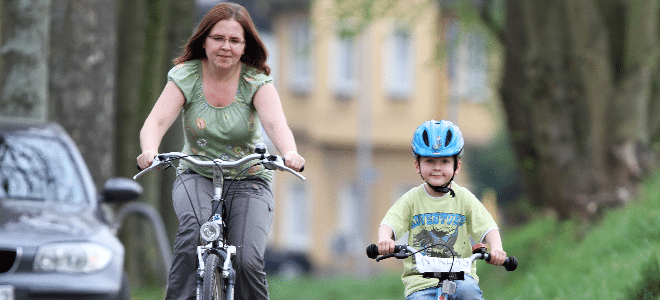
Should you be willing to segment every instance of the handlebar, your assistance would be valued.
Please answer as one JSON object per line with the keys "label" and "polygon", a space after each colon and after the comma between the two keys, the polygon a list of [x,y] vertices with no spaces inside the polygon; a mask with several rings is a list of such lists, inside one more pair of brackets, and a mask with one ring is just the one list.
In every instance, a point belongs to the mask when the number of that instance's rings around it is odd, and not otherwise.
{"label": "handlebar", "polygon": [[289,172],[304,181],[307,179],[304,176],[290,168],[285,166],[283,157],[276,155],[271,155],[266,152],[265,145],[261,144],[255,148],[255,152],[235,161],[229,161],[220,159],[206,160],[200,160],[192,156],[178,152],[173,152],[158,154],[150,166],[142,170],[133,177],[133,179],[137,179],[146,173],[155,169],[159,169],[164,166],[169,166],[170,160],[182,159],[196,166],[207,168],[234,169],[239,167],[248,162],[256,160],[266,168],[270,170],[280,170]]}
{"label": "handlebar", "polygon": [[[393,257],[400,259],[404,259],[419,253],[417,250],[407,245],[395,245],[394,253],[383,255],[379,257],[378,246],[374,244],[372,244],[366,247],[366,253],[369,258],[376,259],[377,262],[381,260]],[[469,260],[470,264],[477,259],[482,259],[489,262],[491,257],[490,253],[486,253],[486,249],[484,244],[478,243],[473,248],[473,253],[468,260]],[[510,256],[505,259],[503,266],[507,271],[513,271],[517,268],[518,262],[514,256]]]}

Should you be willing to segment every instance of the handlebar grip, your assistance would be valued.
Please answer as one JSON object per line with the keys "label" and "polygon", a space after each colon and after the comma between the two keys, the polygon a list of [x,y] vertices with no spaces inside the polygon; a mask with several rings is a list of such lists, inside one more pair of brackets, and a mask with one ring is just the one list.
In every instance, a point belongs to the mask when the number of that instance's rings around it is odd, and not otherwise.
{"label": "handlebar grip", "polygon": [[[377,245],[373,244],[370,244],[366,249],[366,253],[369,258],[375,259],[379,256],[379,251]],[[395,245],[394,250],[391,254],[387,254],[390,255],[386,257],[388,257],[395,256],[392,254],[400,252],[406,248],[406,245]]]}
{"label": "handlebar grip", "polygon": [[513,271],[517,268],[518,264],[518,263],[517,259],[513,256],[511,256],[506,258],[504,263],[503,265],[507,271]]}
{"label": "handlebar grip", "polygon": [[[517,259],[513,256],[508,256],[510,257],[506,257],[504,262],[502,266],[508,271],[513,271],[517,268],[518,264],[518,263]],[[488,255],[483,259],[488,262],[490,261],[490,255]]]}
{"label": "handlebar grip", "polygon": [[373,244],[370,244],[366,249],[366,253],[369,258],[374,259],[378,256],[378,249],[377,245]]}

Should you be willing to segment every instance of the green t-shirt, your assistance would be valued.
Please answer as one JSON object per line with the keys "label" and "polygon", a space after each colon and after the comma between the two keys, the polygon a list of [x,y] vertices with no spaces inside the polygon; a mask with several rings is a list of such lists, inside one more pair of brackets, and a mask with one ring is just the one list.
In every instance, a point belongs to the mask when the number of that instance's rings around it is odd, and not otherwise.
{"label": "green t-shirt", "polygon": [[[454,182],[452,186],[456,196],[452,197],[449,193],[439,198],[432,197],[426,191],[423,184],[410,190],[405,194],[389,209],[381,223],[392,228],[397,239],[409,231],[408,244],[419,251],[425,246],[437,243],[443,243],[450,247],[457,253],[459,258],[467,258],[471,256],[471,248],[470,235],[475,241],[481,242],[489,231],[497,228],[495,221],[478,199],[467,189],[459,186]],[[404,260],[404,270],[402,277],[406,297],[414,292],[438,285],[438,279],[425,278],[417,271],[414,257],[410,257]],[[452,253],[445,246],[433,246],[422,253],[428,256],[450,258]],[[472,266],[470,274],[478,282],[475,262]]]}
{"label": "green t-shirt", "polygon": [[[219,158],[225,160],[237,160],[253,152],[256,144],[262,142],[260,121],[252,101],[255,93],[264,84],[272,82],[272,77],[261,73],[256,69],[243,64],[237,93],[233,102],[225,107],[214,107],[208,103],[203,91],[202,80],[202,69],[201,60],[192,60],[177,65],[168,72],[168,80],[174,82],[182,92],[185,97],[185,103],[183,109],[184,144],[182,152],[186,154],[203,155],[214,159]],[[259,165],[248,170],[244,175],[250,176],[254,175],[262,177],[268,181],[272,181],[272,172]],[[204,176],[212,178],[212,169],[206,168],[198,168],[182,160],[179,166],[180,170],[190,169]],[[225,170],[225,178],[233,178],[245,168],[249,166],[249,162],[242,167],[231,170]]]}

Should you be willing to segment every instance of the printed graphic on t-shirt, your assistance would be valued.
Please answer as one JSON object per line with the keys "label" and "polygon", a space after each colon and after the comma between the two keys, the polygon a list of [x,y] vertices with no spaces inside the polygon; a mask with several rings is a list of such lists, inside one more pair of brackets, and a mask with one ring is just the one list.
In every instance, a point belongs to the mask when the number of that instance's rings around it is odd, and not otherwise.
{"label": "printed graphic on t-shirt", "polygon": [[412,246],[416,249],[425,249],[420,252],[427,256],[448,258],[452,257],[455,252],[454,247],[458,238],[459,229],[464,225],[466,219],[464,215],[452,213],[441,213],[429,213],[417,215],[412,218],[411,231],[413,235],[412,240]]}

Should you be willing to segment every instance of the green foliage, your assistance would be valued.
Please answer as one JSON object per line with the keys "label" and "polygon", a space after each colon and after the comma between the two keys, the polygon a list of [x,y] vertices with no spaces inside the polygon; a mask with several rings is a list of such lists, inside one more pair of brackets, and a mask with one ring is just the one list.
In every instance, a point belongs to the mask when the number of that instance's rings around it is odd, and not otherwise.
{"label": "green foliage", "polygon": [[488,298],[502,299],[656,299],[659,294],[660,270],[657,253],[660,253],[660,223],[658,201],[660,197],[660,177],[656,177],[647,187],[646,196],[625,208],[608,212],[602,221],[592,228],[577,221],[558,221],[552,218],[544,218],[513,232],[503,233],[504,247],[508,254],[516,256],[520,262],[518,270],[514,272],[505,272],[499,268],[488,265],[480,266],[479,274],[482,279],[481,286]]}
{"label": "green foliage", "polygon": [[420,20],[420,12],[426,11],[430,5],[434,5],[434,0],[423,0],[406,2],[397,0],[334,0],[334,6],[326,13],[336,15],[339,36],[343,38],[350,37],[360,34],[366,27],[375,22],[390,18],[394,18],[412,24]]}
{"label": "green foliage", "polygon": [[646,266],[639,281],[632,287],[628,293],[628,297],[631,299],[660,299],[660,258],[657,254],[653,254],[646,265]]}
{"label": "green foliage", "polygon": [[484,147],[476,148],[467,148],[463,159],[464,165],[469,171],[471,180],[473,181],[475,188],[473,192],[479,197],[486,188],[493,188],[497,193],[498,204],[507,204],[517,202],[522,192],[520,183],[521,179],[515,157],[508,137],[505,131],[501,131],[490,144]]}

